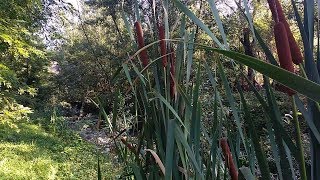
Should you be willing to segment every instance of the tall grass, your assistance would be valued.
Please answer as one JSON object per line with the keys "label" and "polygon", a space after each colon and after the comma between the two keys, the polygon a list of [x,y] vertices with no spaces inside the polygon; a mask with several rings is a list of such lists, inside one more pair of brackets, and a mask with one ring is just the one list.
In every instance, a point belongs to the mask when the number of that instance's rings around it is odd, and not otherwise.
{"label": "tall grass", "polygon": [[[134,105],[138,121],[142,122],[143,126],[136,139],[132,138],[118,137],[115,141],[120,157],[128,164],[126,177],[133,176],[137,179],[217,179],[227,178],[236,179],[241,176],[247,179],[254,179],[260,175],[263,179],[271,179],[270,169],[266,154],[268,145],[276,165],[278,178],[285,179],[307,178],[320,179],[320,138],[319,134],[320,124],[318,120],[320,116],[319,106],[320,94],[319,76],[313,55],[313,14],[314,4],[306,1],[304,11],[304,22],[300,19],[294,0],[292,3],[304,45],[304,63],[300,65],[301,71],[306,73],[306,78],[303,74],[299,75],[281,68],[264,42],[252,21],[248,8],[247,1],[243,2],[245,8],[244,17],[261,48],[265,53],[269,62],[264,61],[235,52],[229,50],[228,40],[218,11],[213,0],[208,0],[212,13],[220,34],[213,33],[187,6],[179,0],[163,0],[159,9],[159,17],[153,17],[150,28],[157,27],[154,31],[159,31],[157,36],[149,37],[148,42],[154,42],[145,46],[146,38],[141,31],[141,14],[136,7],[136,36],[132,32],[126,13],[122,11],[122,16],[131,37],[137,37],[139,50],[122,64],[122,70],[128,79],[128,87],[124,92],[133,94],[135,101]],[[284,124],[270,79],[276,81],[299,94],[289,93],[288,100],[292,100],[295,129],[297,136],[292,138],[285,129]],[[239,81],[242,77],[246,80],[256,100],[263,109],[267,131],[266,135],[257,133],[253,115]],[[297,117],[296,104],[302,114],[310,129],[311,143],[311,171],[306,171],[299,124]],[[265,91],[260,91],[250,82],[239,68],[239,64],[245,65],[263,74]],[[213,47],[195,43],[195,27],[186,28],[188,18],[212,39]],[[204,87],[208,81],[210,86],[212,104],[211,115],[205,120],[202,96]],[[175,31],[168,23],[168,12],[177,9],[181,12],[178,33],[178,37],[171,33]],[[236,89],[230,86],[231,82],[230,76],[236,77]],[[209,55],[199,59],[194,59],[196,52]],[[297,160],[299,168],[299,175],[294,167]],[[230,64],[231,72],[224,66],[226,62]],[[307,98],[306,108],[301,98]]]}

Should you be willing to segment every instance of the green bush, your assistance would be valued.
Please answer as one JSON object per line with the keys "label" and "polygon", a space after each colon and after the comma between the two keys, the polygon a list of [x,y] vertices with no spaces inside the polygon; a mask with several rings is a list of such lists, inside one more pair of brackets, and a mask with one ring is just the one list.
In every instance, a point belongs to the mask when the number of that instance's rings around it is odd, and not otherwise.
{"label": "green bush", "polygon": [[0,65],[0,119],[0,123],[3,124],[9,125],[11,127],[16,127],[14,123],[21,120],[25,120],[28,118],[28,114],[32,113],[32,110],[28,107],[26,107],[16,102],[15,98],[25,93],[35,94],[35,93],[34,89],[29,88],[20,86],[17,78],[16,77],[15,73],[5,66],[1,64]]}

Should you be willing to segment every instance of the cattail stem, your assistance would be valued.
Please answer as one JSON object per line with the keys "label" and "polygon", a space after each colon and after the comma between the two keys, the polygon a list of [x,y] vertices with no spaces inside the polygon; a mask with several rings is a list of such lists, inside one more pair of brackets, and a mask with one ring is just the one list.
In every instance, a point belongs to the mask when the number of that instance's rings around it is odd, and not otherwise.
{"label": "cattail stem", "polygon": [[303,77],[308,78],[305,71],[304,67],[302,63],[300,63],[299,66],[300,70],[302,73]]}
{"label": "cattail stem", "polygon": [[296,134],[296,142],[299,153],[299,161],[300,175],[300,179],[305,180],[307,180],[306,169],[305,164],[304,153],[302,144],[301,135],[300,127],[297,115],[297,109],[295,101],[294,96],[291,96],[292,105],[293,111],[293,118]]}
{"label": "cattail stem", "polygon": [[285,17],[283,10],[279,1],[280,0],[273,0],[275,1],[276,9],[278,15],[279,21],[283,23],[286,29],[288,39],[291,52],[292,58],[293,63],[297,65],[303,62],[303,59],[302,54],[300,48],[297,43],[294,37],[292,32],[291,31],[290,27]]}

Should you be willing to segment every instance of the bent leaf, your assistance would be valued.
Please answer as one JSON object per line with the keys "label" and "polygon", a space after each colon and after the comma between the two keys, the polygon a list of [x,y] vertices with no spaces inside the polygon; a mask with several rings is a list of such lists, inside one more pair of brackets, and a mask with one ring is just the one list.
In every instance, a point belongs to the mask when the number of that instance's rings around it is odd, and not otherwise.
{"label": "bent leaf", "polygon": [[[209,49],[213,50],[213,51],[223,55],[232,59],[253,69],[269,77],[290,88],[300,93],[317,102],[320,102],[320,85],[317,84],[309,80],[292,73],[281,68],[252,57],[242,54],[236,52],[223,50],[212,48],[209,47]],[[208,49],[208,47],[205,47],[205,49]]]}

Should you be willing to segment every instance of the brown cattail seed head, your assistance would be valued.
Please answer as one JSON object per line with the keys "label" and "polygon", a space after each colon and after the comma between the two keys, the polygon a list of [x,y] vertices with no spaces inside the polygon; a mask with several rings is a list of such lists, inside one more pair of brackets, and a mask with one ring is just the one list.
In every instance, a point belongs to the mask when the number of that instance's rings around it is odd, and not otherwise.
{"label": "brown cattail seed head", "polygon": [[294,72],[294,68],[291,60],[292,58],[290,51],[290,49],[287,35],[285,27],[282,22],[279,22],[275,24],[274,28],[274,32],[278,56],[280,63],[281,67],[291,72]]}
{"label": "brown cattail seed head", "polygon": [[301,51],[292,33],[289,25],[288,22],[287,22],[280,3],[279,0],[274,0],[275,2],[277,12],[280,23],[281,22],[284,24],[287,34],[288,39],[291,52],[292,58],[293,63],[298,65],[298,64],[302,63],[303,59]]}
{"label": "brown cattail seed head", "polygon": [[162,60],[163,67],[166,67],[167,65],[167,55],[166,57],[167,52],[166,47],[166,43],[164,39],[165,39],[165,30],[163,25],[161,25],[158,27],[159,33],[159,40],[161,40],[160,43],[160,47],[161,55],[162,57],[163,55]]}
{"label": "brown cattail seed head", "polygon": [[[135,22],[134,26],[135,26],[137,38],[139,49],[143,48],[145,46],[144,43],[143,33],[141,25],[139,22]],[[144,67],[148,65],[148,57],[146,49],[145,49],[141,51],[139,55],[140,55],[140,58],[142,63]]]}
{"label": "brown cattail seed head", "polygon": [[[285,27],[282,22],[279,22],[275,24],[274,28],[274,32],[277,50],[279,61],[282,68],[288,70],[286,71],[294,72],[294,67],[292,62],[292,58],[290,50],[290,48],[286,31]],[[285,88],[284,91],[285,92],[289,95],[292,95],[296,93],[292,90],[288,88]]]}
{"label": "brown cattail seed head", "polygon": [[238,180],[238,173],[235,166],[233,161],[231,152],[226,138],[221,138],[220,141],[220,145],[225,158],[225,161],[227,161],[227,167],[228,165],[230,175],[232,180]]}
{"label": "brown cattail seed head", "polygon": [[269,7],[272,13],[272,16],[275,22],[278,22],[279,20],[277,11],[276,7],[275,0],[268,0]]}

